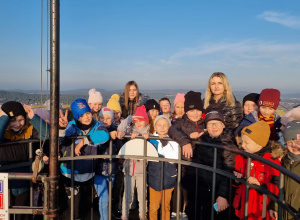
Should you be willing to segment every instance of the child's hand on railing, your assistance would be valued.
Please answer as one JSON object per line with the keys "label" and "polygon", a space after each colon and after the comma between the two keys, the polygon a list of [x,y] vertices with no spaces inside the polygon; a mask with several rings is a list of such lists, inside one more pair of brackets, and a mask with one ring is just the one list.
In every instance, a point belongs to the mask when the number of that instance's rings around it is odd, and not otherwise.
{"label": "child's hand on railing", "polygon": [[144,133],[143,136],[146,140],[147,139],[149,138],[149,134],[148,133]]}
{"label": "child's hand on railing", "polygon": [[83,141],[79,141],[81,142],[77,144],[75,148],[75,154],[78,156],[80,156],[81,152],[80,152],[82,147],[84,146],[84,139],[81,140]]}
{"label": "child's hand on railing", "polygon": [[251,184],[254,184],[260,186],[261,185],[259,181],[254,177],[252,177],[250,176],[247,181]]}
{"label": "child's hand on railing", "polygon": [[189,159],[189,158],[193,157],[193,151],[192,146],[191,144],[187,144],[183,146],[182,147],[182,153],[185,157]]}
{"label": "child's hand on railing", "polygon": [[132,133],[131,135],[131,139],[133,139],[139,135],[138,133]]}
{"label": "child's hand on railing", "polygon": [[[243,178],[243,174],[239,173],[240,172],[233,171],[233,174],[238,178]],[[235,180],[236,183],[239,183],[239,181]]]}
{"label": "child's hand on railing", "polygon": [[278,218],[278,213],[277,212],[273,210],[269,210],[269,214],[271,218],[273,218],[277,220]]}
{"label": "child's hand on railing", "polygon": [[125,137],[125,132],[121,131],[117,131],[117,138],[119,139],[123,139],[124,135]]}
{"label": "child's hand on railing", "polygon": [[117,137],[117,131],[114,131],[110,132],[110,136],[114,141]]}

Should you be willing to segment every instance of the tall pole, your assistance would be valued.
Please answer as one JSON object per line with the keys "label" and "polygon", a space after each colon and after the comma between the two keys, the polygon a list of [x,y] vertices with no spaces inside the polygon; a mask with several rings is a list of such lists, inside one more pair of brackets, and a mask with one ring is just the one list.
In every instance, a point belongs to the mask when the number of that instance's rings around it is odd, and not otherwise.
{"label": "tall pole", "polygon": [[50,180],[49,185],[49,215],[49,219],[58,219],[58,146],[59,112],[59,105],[60,83],[60,12],[60,0],[51,0],[50,3],[50,66],[50,103],[50,150],[49,173]]}

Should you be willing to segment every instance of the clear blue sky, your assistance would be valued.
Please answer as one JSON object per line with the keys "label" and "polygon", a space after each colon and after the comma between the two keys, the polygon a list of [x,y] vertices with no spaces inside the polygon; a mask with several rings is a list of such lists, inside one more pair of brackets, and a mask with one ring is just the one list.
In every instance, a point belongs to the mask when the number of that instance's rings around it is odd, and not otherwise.
{"label": "clear blue sky", "polygon": [[[208,1],[186,0],[61,0],[60,10],[61,16],[60,37],[61,90],[84,88],[122,89],[128,80],[136,80],[141,90],[146,89],[205,89],[208,79],[213,72],[222,71],[228,76],[234,91],[260,92],[264,88],[276,88],[285,93],[300,92],[300,0],[252,0],[246,1],[236,0]],[[0,68],[1,74],[0,89],[40,89],[41,31],[41,1],[35,0],[1,0],[0,5]],[[46,81],[46,35],[45,33],[43,52],[43,76]],[[46,30],[46,1],[44,1],[44,33]]]}

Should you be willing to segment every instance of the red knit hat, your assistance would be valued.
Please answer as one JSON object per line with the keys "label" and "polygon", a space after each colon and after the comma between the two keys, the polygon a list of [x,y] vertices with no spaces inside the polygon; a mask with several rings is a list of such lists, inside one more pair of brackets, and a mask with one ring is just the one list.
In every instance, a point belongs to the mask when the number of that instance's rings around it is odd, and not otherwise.
{"label": "red knit hat", "polygon": [[147,114],[146,109],[144,105],[141,106],[136,108],[136,111],[134,115],[133,114],[133,118],[134,120],[147,121],[145,122],[149,123],[149,119]]}
{"label": "red knit hat", "polygon": [[258,106],[265,106],[273,108],[276,110],[278,107],[279,103],[281,99],[280,98],[280,91],[276,89],[268,88],[267,89],[263,89],[260,94],[260,97],[258,101]]}

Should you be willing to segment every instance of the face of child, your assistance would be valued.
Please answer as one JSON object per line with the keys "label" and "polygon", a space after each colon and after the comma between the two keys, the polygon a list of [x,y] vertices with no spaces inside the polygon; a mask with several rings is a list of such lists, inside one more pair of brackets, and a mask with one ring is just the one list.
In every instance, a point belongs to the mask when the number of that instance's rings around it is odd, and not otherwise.
{"label": "face of child", "polygon": [[214,138],[219,137],[223,131],[223,130],[225,127],[225,126],[221,121],[215,120],[211,120],[206,124],[207,130],[208,132],[211,137]]}
{"label": "face of child", "polygon": [[260,105],[259,110],[263,117],[268,118],[274,114],[275,110],[276,109],[269,107],[265,106],[261,106]]}
{"label": "face of child", "polygon": [[262,149],[263,147],[259,145],[250,138],[249,136],[242,134],[242,147],[244,150],[245,151],[249,153],[255,153]]}
{"label": "face of child", "polygon": [[213,77],[210,81],[210,89],[212,93],[212,94],[217,95],[223,95],[224,93],[224,86],[221,78],[216,76],[217,77]]}
{"label": "face of child", "polygon": [[169,113],[171,108],[170,104],[168,100],[162,100],[161,102],[160,100],[160,105],[162,113]]}
{"label": "face of child", "polygon": [[300,153],[300,140],[297,140],[293,141],[289,141],[286,143],[288,151],[289,151],[293,154],[295,155],[299,155]]}
{"label": "face of child", "polygon": [[81,124],[86,125],[90,125],[92,121],[92,114],[91,112],[87,112],[83,114],[78,120]]}
{"label": "face of child", "polygon": [[249,100],[245,102],[244,105],[243,110],[244,108],[244,114],[247,115],[253,111],[257,111],[258,107],[256,103],[252,101]]}
{"label": "face of child", "polygon": [[100,103],[89,103],[89,106],[92,112],[95,113],[100,111],[102,106],[102,103],[98,102]]}
{"label": "face of child", "polygon": [[147,112],[149,119],[154,119],[158,116],[159,112],[157,109],[151,109]]}
{"label": "face of child", "polygon": [[137,94],[137,90],[136,86],[132,85],[129,87],[129,99],[132,100],[136,98]]}
{"label": "face of child", "polygon": [[114,120],[115,122],[119,122],[119,121],[121,117],[121,112],[117,111],[114,111]]}
{"label": "face of child", "polygon": [[140,129],[144,128],[149,124],[145,121],[143,121],[136,119],[135,121],[134,119],[134,124],[136,128]]}
{"label": "face of child", "polygon": [[20,115],[19,116],[12,118],[10,121],[8,128],[14,131],[15,132],[17,132],[21,130],[25,124],[25,120],[24,116]]}
{"label": "face of child", "polygon": [[202,111],[195,109],[191,110],[190,110],[187,112],[186,113],[187,116],[191,121],[196,122],[200,120],[202,115]]}
{"label": "face of child", "polygon": [[110,127],[112,123],[112,118],[108,115],[104,114],[100,116],[99,121],[106,127]]}
{"label": "face of child", "polygon": [[178,102],[177,104],[176,102],[175,108],[174,108],[176,116],[180,118],[184,115],[185,111],[184,113],[184,103],[182,102]]}
{"label": "face of child", "polygon": [[158,135],[167,135],[168,133],[168,131],[170,127],[169,123],[166,119],[162,118],[161,118],[157,120],[154,127],[155,127],[155,131],[156,131]]}

